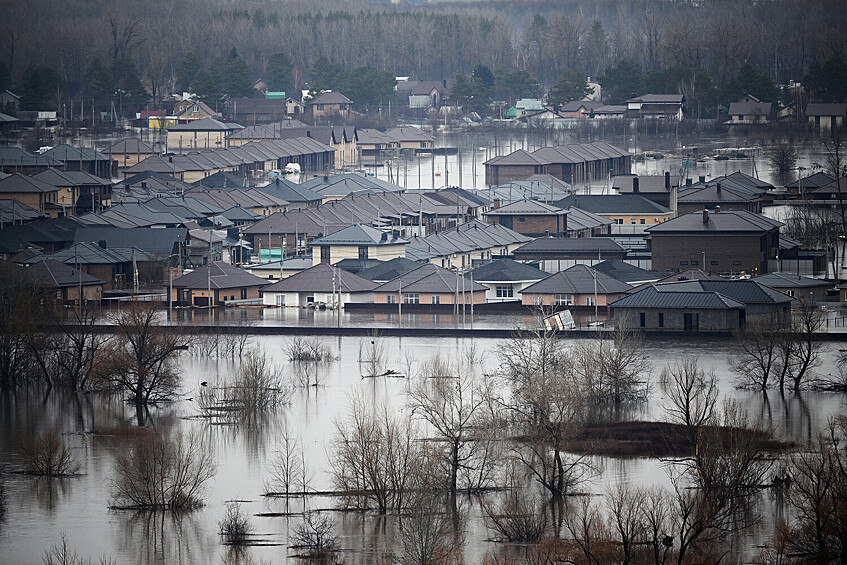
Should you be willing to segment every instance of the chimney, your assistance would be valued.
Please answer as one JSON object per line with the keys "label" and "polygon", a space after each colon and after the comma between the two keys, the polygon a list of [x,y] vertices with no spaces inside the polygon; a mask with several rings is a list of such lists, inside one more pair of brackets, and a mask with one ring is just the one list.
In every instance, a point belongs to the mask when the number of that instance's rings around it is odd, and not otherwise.
{"label": "chimney", "polygon": [[699,178],[699,183],[705,183],[706,179],[707,178],[703,175],[700,175]]}
{"label": "chimney", "polygon": [[447,80],[445,79],[442,80],[442,85],[445,90],[446,90],[447,86]]}
{"label": "chimney", "polygon": [[142,180],[140,184],[141,188],[146,189],[147,187],[147,182]]}
{"label": "chimney", "polygon": [[107,244],[106,240],[99,240],[98,243],[99,247],[100,247],[103,249],[107,249]]}
{"label": "chimney", "polygon": [[685,186],[690,187],[692,184],[692,180],[689,176],[685,181]]}
{"label": "chimney", "polygon": [[720,212],[720,208],[721,208],[718,204],[715,208],[715,213],[719,213]]}
{"label": "chimney", "polygon": [[708,224],[709,220],[709,214],[708,209],[704,209],[703,212],[703,222],[704,224]]}
{"label": "chimney", "polygon": [[670,173],[671,172],[667,171],[664,173],[665,183],[665,189],[669,191],[671,187],[670,182]]}
{"label": "chimney", "polygon": [[721,193],[722,187],[720,182],[716,183],[716,190],[718,195],[722,194]]}
{"label": "chimney", "polygon": [[380,240],[382,242],[386,242],[388,237],[388,234],[385,232],[383,232]]}
{"label": "chimney", "polygon": [[497,209],[501,206],[501,202],[500,199],[495,199],[493,200],[492,209]]}
{"label": "chimney", "polygon": [[632,187],[633,193],[639,193],[639,177],[635,176],[632,181]]}

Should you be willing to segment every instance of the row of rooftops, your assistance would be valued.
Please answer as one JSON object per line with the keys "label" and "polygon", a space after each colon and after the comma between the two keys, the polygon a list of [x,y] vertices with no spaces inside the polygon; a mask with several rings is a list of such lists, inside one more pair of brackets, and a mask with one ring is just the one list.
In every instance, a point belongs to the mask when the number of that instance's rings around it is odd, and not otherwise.
{"label": "row of rooftops", "polygon": [[627,152],[605,142],[600,142],[572,144],[539,148],[532,152],[519,149],[507,155],[494,157],[483,164],[490,166],[508,166],[566,164],[575,164],[593,161],[631,157],[631,153]]}

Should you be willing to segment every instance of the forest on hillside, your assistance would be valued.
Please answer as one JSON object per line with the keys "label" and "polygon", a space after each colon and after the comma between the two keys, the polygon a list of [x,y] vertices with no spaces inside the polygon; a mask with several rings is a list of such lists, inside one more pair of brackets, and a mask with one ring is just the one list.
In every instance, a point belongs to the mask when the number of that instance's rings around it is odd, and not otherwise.
{"label": "forest on hillside", "polygon": [[118,100],[127,108],[158,108],[168,93],[206,88],[208,100],[249,94],[252,81],[263,77],[279,90],[299,89],[313,82],[316,63],[376,73],[385,72],[420,80],[454,80],[481,65],[504,72],[526,73],[546,90],[567,74],[606,78],[605,92],[621,98],[649,86],[682,93],[693,99],[735,95],[740,88],[753,89],[760,83],[767,99],[773,85],[805,80],[815,99],[847,98],[847,73],[843,60],[847,53],[847,3],[839,0],[633,0],[409,3],[396,5],[355,0],[344,2],[332,0],[150,0],[142,2],[126,0],[0,0],[0,88],[23,94],[23,107],[56,106],[77,100]]}

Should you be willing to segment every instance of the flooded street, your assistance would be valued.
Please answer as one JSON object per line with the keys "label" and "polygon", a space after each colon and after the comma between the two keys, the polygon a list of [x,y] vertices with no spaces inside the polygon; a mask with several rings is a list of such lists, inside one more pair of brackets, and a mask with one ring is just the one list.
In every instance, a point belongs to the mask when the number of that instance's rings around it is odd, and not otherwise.
{"label": "flooded street", "polygon": [[[262,544],[244,550],[258,562],[291,563],[293,532],[302,519],[298,516],[255,516],[267,513],[298,513],[304,501],[262,497],[269,475],[268,464],[286,424],[302,440],[315,491],[333,489],[329,458],[334,431],[333,422],[346,416],[351,395],[360,394],[376,406],[386,402],[393,411],[412,418],[407,403],[408,379],[363,379],[359,361],[368,338],[330,337],[322,338],[337,358],[320,372],[318,387],[295,387],[290,405],[274,412],[252,429],[201,419],[197,401],[202,381],[213,387],[230,381],[236,369],[234,362],[188,354],[181,355],[181,401],[152,411],[152,424],[158,428],[197,431],[213,454],[218,470],[208,489],[205,507],[183,514],[164,512],[144,513],[110,510],[110,482],[115,457],[123,441],[119,435],[101,435],[122,422],[132,427],[134,410],[118,401],[105,401],[92,395],[75,397],[54,393],[48,397],[24,392],[2,398],[0,409],[0,457],[10,472],[20,468],[15,450],[19,442],[49,429],[61,432],[83,469],[80,478],[47,479],[7,473],[8,513],[0,525],[0,563],[38,564],[43,553],[64,535],[80,556],[95,559],[109,554],[119,563],[157,564],[222,563],[230,549],[221,544],[218,528],[227,501],[238,500],[249,515]],[[631,419],[657,420],[664,418],[665,395],[657,380],[662,367],[679,360],[681,353],[698,356],[702,365],[716,372],[721,396],[739,400],[753,418],[761,418],[782,438],[804,446],[832,415],[845,410],[845,396],[814,392],[781,396],[736,389],[731,366],[731,343],[724,341],[648,340],[650,398]],[[397,517],[332,511],[346,563],[375,563],[397,549]],[[437,353],[454,358],[473,344],[483,352],[481,371],[494,371],[501,339],[382,338],[391,367],[401,371],[412,357],[419,364]],[[658,460],[596,458],[603,471],[580,490],[599,495],[623,476],[637,485],[668,484],[662,464]],[[473,498],[460,498],[466,562],[477,563],[486,552],[498,549],[483,521],[478,502]],[[758,497],[756,509],[764,519],[761,528],[748,532],[737,542],[746,558],[783,508],[765,491]],[[263,347],[290,378],[297,371],[285,356],[286,337],[251,337],[251,344]],[[309,497],[305,504],[311,510],[337,508],[338,501],[329,497]],[[847,344],[829,343],[820,372],[834,371],[834,355]]]}

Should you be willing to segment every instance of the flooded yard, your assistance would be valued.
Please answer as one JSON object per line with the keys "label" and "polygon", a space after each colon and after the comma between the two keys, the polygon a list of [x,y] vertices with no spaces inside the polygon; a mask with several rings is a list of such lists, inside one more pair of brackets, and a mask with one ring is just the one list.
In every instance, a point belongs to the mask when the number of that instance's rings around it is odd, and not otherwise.
{"label": "flooded yard", "polygon": [[[81,556],[95,560],[106,554],[119,563],[158,564],[219,564],[235,557],[232,549],[222,544],[218,526],[229,501],[238,501],[254,526],[258,543],[243,551],[256,562],[295,563],[294,532],[302,521],[301,510],[326,510],[334,523],[344,563],[387,563],[389,555],[399,551],[397,515],[339,511],[339,498],[328,496],[286,499],[264,497],[270,463],[286,427],[302,441],[313,491],[333,490],[330,460],[335,421],[345,420],[353,395],[365,399],[370,407],[386,403],[391,411],[411,420],[414,416],[408,407],[409,378],[363,378],[362,358],[370,338],[328,337],[319,339],[332,350],[334,360],[321,367],[317,386],[294,386],[290,404],[269,414],[252,427],[227,425],[222,419],[202,419],[199,401],[202,388],[230,383],[238,365],[231,360],[183,352],[179,360],[181,375],[180,401],[151,410],[151,424],[162,430],[195,431],[213,456],[217,471],[208,488],[204,507],[187,513],[110,510],[114,461],[126,437],[102,433],[134,422],[134,409],[116,399],[107,401],[94,395],[43,394],[23,391],[0,398],[0,458],[7,467],[8,512],[0,524],[0,563],[41,564],[43,553],[65,536],[70,546]],[[627,417],[634,420],[658,420],[666,418],[667,396],[657,379],[662,368],[686,355],[697,356],[702,366],[716,373],[720,397],[737,399],[753,419],[760,418],[779,438],[806,446],[831,416],[845,411],[844,395],[808,391],[798,394],[761,393],[737,388],[731,365],[733,344],[725,340],[647,340],[644,345],[651,367],[645,374],[650,393],[648,401]],[[481,372],[495,371],[503,340],[476,338],[379,338],[385,349],[388,367],[398,372],[436,356],[455,357],[472,347]],[[37,478],[15,473],[21,466],[16,450],[21,442],[49,429],[61,434],[82,467],[80,477],[60,479]],[[664,463],[652,458],[594,458],[593,462],[602,471],[577,490],[599,496],[623,477],[637,485],[669,485]],[[459,496],[456,526],[464,534],[464,556],[467,563],[478,563],[487,552],[505,551],[486,526],[477,496]],[[729,562],[746,562],[771,531],[775,519],[786,512],[785,502],[763,490],[755,499],[752,510],[763,519],[758,526],[739,535]],[[249,344],[263,348],[294,383],[297,368],[286,357],[287,338],[280,336],[252,336]],[[834,357],[847,343],[829,343],[819,372],[835,371]]]}

